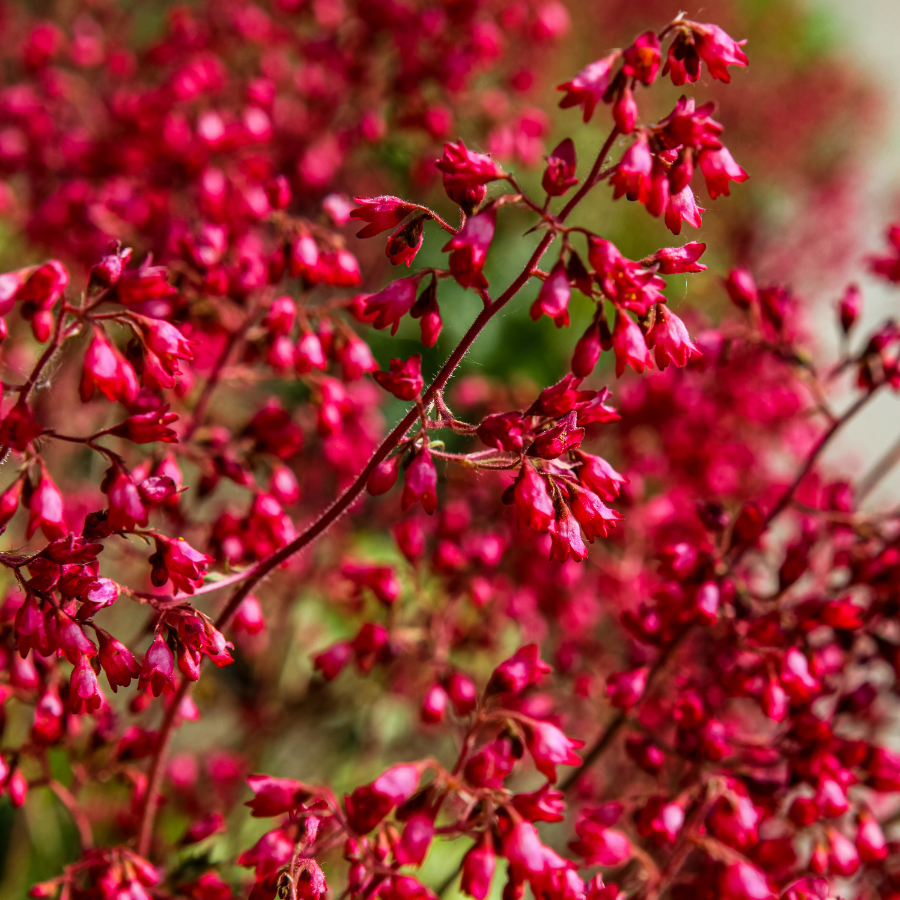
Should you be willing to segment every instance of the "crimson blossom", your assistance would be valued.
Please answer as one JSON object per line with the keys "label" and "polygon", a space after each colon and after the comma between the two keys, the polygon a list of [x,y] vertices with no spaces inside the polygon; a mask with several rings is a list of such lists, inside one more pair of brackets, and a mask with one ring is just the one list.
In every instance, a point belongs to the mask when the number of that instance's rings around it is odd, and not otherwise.
{"label": "crimson blossom", "polygon": [[[0,275],[2,528],[6,593],[0,610],[1,792],[14,809],[47,792],[58,800],[79,851],[30,888],[30,896],[63,900],[434,899],[456,889],[473,898],[559,900],[899,898],[897,697],[900,680],[900,531],[896,509],[872,513],[860,506],[900,457],[896,449],[855,484],[819,465],[829,442],[878,394],[900,389],[900,330],[892,320],[858,336],[863,291],[849,284],[836,305],[842,345],[835,360],[812,354],[804,304],[789,288],[733,268],[719,291],[734,306],[718,321],[688,304],[674,312],[668,288],[706,270],[706,242],[671,238],[703,224],[702,190],[714,201],[749,178],[729,150],[713,103],[691,95],[711,79],[728,84],[748,63],[743,40],[683,14],[591,63],[560,86],[562,109],[578,108],[600,148],[586,163],[568,136],[543,158],[547,116],[520,99],[541,73],[542,57],[571,24],[559,0],[407,3],[279,0],[170,8],[161,34],[141,50],[127,40],[131,21],[116,5],[76,4],[50,20],[10,11],[0,134],[0,199],[23,238],[52,252]],[[542,387],[453,373],[526,288],[535,329],[589,322],[572,340],[570,369]],[[644,206],[656,238],[638,260],[576,217],[604,193]],[[453,282],[480,307],[441,365],[431,350],[442,338]],[[648,122],[644,92],[668,82],[685,91],[665,117]],[[900,224],[870,273],[900,283]],[[521,271],[504,280],[498,261],[523,220]],[[377,268],[404,264],[400,276],[380,285]],[[402,741],[375,740],[403,720]]]}

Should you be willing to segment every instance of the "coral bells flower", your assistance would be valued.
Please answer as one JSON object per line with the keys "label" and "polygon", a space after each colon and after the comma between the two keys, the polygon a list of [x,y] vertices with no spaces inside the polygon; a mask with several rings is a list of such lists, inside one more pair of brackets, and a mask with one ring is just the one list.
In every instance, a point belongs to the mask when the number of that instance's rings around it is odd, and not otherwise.
{"label": "coral bells flower", "polygon": [[571,504],[571,510],[576,519],[581,526],[585,537],[591,544],[598,537],[606,537],[618,522],[622,520],[622,515],[605,505],[596,494],[573,483],[568,482],[574,494]]}
{"label": "coral bells flower", "polygon": [[758,300],[758,293],[756,285],[750,272],[742,268],[732,269],[727,278],[723,282],[730,299],[738,308],[746,310],[757,304]]}
{"label": "coral bells flower", "polygon": [[402,200],[397,197],[385,195],[372,198],[360,197],[355,197],[354,201],[360,205],[349,212],[350,218],[368,223],[357,234],[357,238],[367,238],[375,236],[382,232],[396,227],[415,209],[415,205]]}
{"label": "coral bells flower", "polygon": [[722,896],[734,900],[766,900],[774,896],[762,872],[748,863],[742,862],[737,862],[729,865],[725,868],[721,876],[721,886]]}
{"label": "coral bells flower", "polygon": [[99,661],[101,666],[106,674],[109,684],[115,694],[119,686],[128,687],[132,679],[138,677],[142,668],[126,646],[103,630],[96,629],[100,647],[99,652]]}
{"label": "coral bells flower", "polygon": [[518,694],[527,687],[540,681],[544,675],[552,671],[551,667],[540,658],[540,650],[537,644],[529,644],[519,649],[510,657],[496,667],[486,688],[486,695],[492,695],[498,693]]}
{"label": "coral bells flower", "polygon": [[174,655],[158,631],[151,645],[148,649],[140,673],[139,684],[142,690],[149,687],[154,697],[158,697],[166,686],[171,685],[175,669]]}
{"label": "coral bells flower", "polygon": [[596,106],[603,98],[610,85],[613,69],[621,54],[617,51],[587,66],[572,80],[558,86],[557,90],[565,91],[566,95],[559,104],[564,109],[579,106],[583,107],[583,118],[586,123],[591,119]]}
{"label": "coral bells flower", "polygon": [[888,241],[891,245],[890,254],[883,256],[872,257],[870,261],[871,270],[878,275],[896,283],[900,283],[900,225],[895,224],[890,227],[887,234]]}
{"label": "coral bells flower", "polygon": [[460,887],[461,891],[476,900],[486,900],[496,868],[496,856],[491,836],[489,831],[485,831],[480,841],[468,851],[463,861]]}
{"label": "coral bells flower", "polygon": [[564,261],[561,257],[554,266],[549,276],[543,283],[537,298],[532,305],[530,311],[531,318],[536,321],[544,314],[553,320],[556,327],[564,327],[569,325],[568,305],[571,293],[569,284],[569,280]]}
{"label": "coral bells flower", "polygon": [[207,567],[214,562],[213,558],[194,549],[182,538],[175,540],[156,534],[154,538],[157,550],[149,559],[153,567],[151,577],[154,585],[161,588],[170,578],[175,589],[190,594],[203,583]]}
{"label": "coral bells flower", "polygon": [[722,147],[718,149],[705,149],[700,153],[699,160],[700,167],[706,181],[707,189],[712,199],[722,195],[729,196],[729,181],[740,183],[746,181],[749,177],[745,170],[736,163],[727,148]]}
{"label": "coral bells flower", "polygon": [[50,309],[62,295],[69,282],[69,275],[64,265],[56,260],[50,260],[35,269],[21,271],[28,272],[28,278],[18,287],[14,298],[22,303],[22,316],[27,320],[31,320],[38,311]]}
{"label": "coral bells flower", "polygon": [[584,746],[584,742],[567,737],[559,728],[547,722],[530,722],[525,726],[526,745],[534,760],[536,768],[552,782],[556,781],[556,765],[578,766],[582,761],[574,751]]}
{"label": "coral bells flower", "polygon": [[614,188],[614,199],[619,199],[624,195],[629,200],[645,203],[651,188],[651,174],[653,166],[653,157],[650,150],[646,133],[641,132],[622,158],[609,180]]}
{"label": "coral bells flower", "polygon": [[613,347],[616,358],[616,374],[619,378],[624,372],[627,363],[637,372],[642,373],[646,367],[652,368],[652,359],[643,334],[640,328],[627,314],[617,311],[612,337]]}
{"label": "coral bells flower", "polygon": [[77,714],[83,712],[92,713],[99,709],[103,701],[96,675],[91,666],[87,656],[81,657],[73,670],[70,681],[69,705],[70,711]]}
{"label": "coral bells flower", "polygon": [[421,370],[421,354],[415,354],[405,361],[398,359],[390,359],[390,372],[377,371],[373,376],[379,385],[399,399],[409,401],[415,399],[420,393],[424,385]]}
{"label": "coral bells flower", "polygon": [[618,498],[622,485],[629,484],[629,479],[618,472],[603,458],[577,450],[574,455],[582,464],[578,471],[579,480],[596,493],[605,501],[610,501]]}
{"label": "coral bells flower", "polygon": [[548,195],[554,197],[563,195],[572,187],[578,183],[578,179],[575,173],[577,164],[575,146],[571,138],[566,138],[553,150],[547,160],[547,166],[542,179],[542,187]]}
{"label": "coral bells flower", "polygon": [[140,315],[131,314],[139,327],[147,349],[158,359],[165,372],[170,375],[179,374],[177,360],[192,360],[194,356],[192,346],[195,342],[187,339],[177,327],[161,319],[155,319]]}
{"label": "coral bells flower", "polygon": [[717,25],[691,22],[690,25],[693,35],[696,53],[707,66],[712,77],[728,84],[731,79],[727,69],[729,65],[744,67],[748,66],[748,58],[741,48],[748,41],[736,41]]}
{"label": "coral bells flower", "polygon": [[401,507],[404,512],[409,510],[416,502],[420,502],[426,513],[432,515],[437,506],[437,498],[436,494],[437,476],[431,454],[427,447],[423,447],[414,457],[406,471],[404,488],[401,498]]}
{"label": "coral bells flower", "polygon": [[178,441],[178,437],[175,431],[168,427],[179,419],[178,415],[169,411],[169,404],[164,404],[148,412],[131,416],[109,430],[109,434],[140,444],[157,443],[155,442],[173,443]]}
{"label": "coral bells flower", "polygon": [[93,339],[85,355],[80,391],[82,402],[90,400],[96,387],[109,401],[118,400],[127,405],[133,404],[139,390],[138,380],[133,368],[99,330],[95,330]]}
{"label": "coral bells flower", "polygon": [[55,540],[64,536],[67,530],[62,495],[50,476],[42,460],[39,467],[38,484],[31,492],[26,502],[30,515],[25,535],[29,540],[39,527],[48,540]]}
{"label": "coral bells flower", "polygon": [[543,873],[546,867],[544,847],[540,840],[537,830],[533,824],[523,821],[516,823],[505,839],[503,845],[503,854],[509,862],[510,868],[514,876],[520,880],[530,879]]}
{"label": "coral bells flower", "polygon": [[390,237],[386,246],[386,255],[394,266],[405,262],[409,266],[423,245],[423,238],[424,216],[415,219],[407,225],[400,228]]}
{"label": "coral bells flower", "polygon": [[839,319],[842,331],[845,335],[849,334],[860,315],[862,311],[863,302],[862,293],[856,285],[848,285],[838,304]]}
{"label": "coral bells flower", "polygon": [[44,430],[35,420],[30,406],[20,399],[8,412],[0,424],[0,442],[20,451],[24,451],[33,440],[41,435]]}
{"label": "coral bells flower", "polygon": [[612,705],[627,712],[639,702],[645,692],[649,670],[647,666],[636,670],[614,673],[607,678],[607,694]]}
{"label": "coral bells flower", "polygon": [[576,344],[571,363],[572,374],[580,378],[587,377],[594,369],[602,352],[602,340],[599,319],[600,311]]}
{"label": "coral bells flower", "polygon": [[255,797],[244,805],[250,808],[252,817],[259,818],[277,816],[290,812],[309,799],[311,795],[309,788],[301,782],[290,779],[276,778],[266,775],[252,775],[247,778],[247,783]]}
{"label": "coral bells flower", "polygon": [[647,31],[636,38],[632,45],[623,52],[623,74],[628,78],[635,78],[647,87],[655,80],[661,63],[660,41],[653,31]]}
{"label": "coral bells flower", "polygon": [[395,280],[381,291],[367,298],[363,312],[367,316],[375,316],[373,324],[376,329],[382,329],[391,326],[391,333],[395,334],[403,316],[410,312],[416,299],[416,293],[422,276],[415,276]]}
{"label": "coral bells flower", "polygon": [[496,219],[496,208],[492,206],[484,212],[468,219],[461,231],[444,246],[443,252],[450,251],[449,266],[454,278],[464,288],[474,287],[478,289],[486,289],[489,285],[482,272],[490,245],[494,235]]}
{"label": "coral bells flower", "polygon": [[569,511],[568,507],[563,504],[561,513],[555,521],[550,525],[549,532],[551,536],[551,557],[561,563],[570,558],[580,562],[588,556],[587,549],[582,538],[580,527]]}
{"label": "coral bells flower", "polygon": [[686,186],[680,192],[672,194],[669,199],[665,214],[665,224],[673,234],[681,234],[682,220],[686,222],[695,228],[701,227],[702,223],[701,213],[705,212],[704,208],[698,206],[694,195],[690,187]]}
{"label": "coral bells flower", "polygon": [[118,301],[124,305],[133,305],[166,298],[176,294],[177,290],[168,283],[168,270],[162,266],[144,265],[137,269],[123,271],[115,289]]}
{"label": "coral bells flower", "polygon": [[527,461],[522,464],[519,475],[515,483],[513,492],[518,526],[531,528],[539,532],[547,532],[555,519],[553,503],[547,490],[544,480]]}
{"label": "coral bells flower", "polygon": [[109,498],[107,522],[112,532],[133,531],[136,526],[146,526],[148,521],[148,513],[142,502],[138,489],[129,473],[117,464],[108,469],[100,488]]}
{"label": "coral bells flower", "polygon": [[443,174],[443,182],[446,189],[463,189],[485,184],[505,177],[503,170],[489,155],[469,151],[461,139],[456,143],[445,143],[443,156],[436,163],[437,167]]}
{"label": "coral bells flower", "polygon": [[662,248],[645,260],[646,264],[651,265],[656,264],[660,273],[664,275],[690,273],[705,271],[708,267],[698,262],[706,248],[706,244],[694,241],[679,247]]}
{"label": "coral bells flower", "polygon": [[653,348],[657,367],[663,371],[671,361],[678,367],[684,367],[690,358],[703,355],[691,341],[683,321],[669,310],[667,306],[661,304],[656,307],[656,318],[647,338],[648,345]]}

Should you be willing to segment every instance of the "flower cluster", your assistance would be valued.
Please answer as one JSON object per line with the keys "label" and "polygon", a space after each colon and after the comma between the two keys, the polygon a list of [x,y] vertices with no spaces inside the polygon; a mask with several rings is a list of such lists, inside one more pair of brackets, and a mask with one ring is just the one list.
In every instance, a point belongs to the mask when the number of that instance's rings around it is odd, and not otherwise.
{"label": "flower cluster", "polygon": [[[115,4],[68,7],[51,21],[16,7],[4,20],[0,209],[24,236],[53,255],[0,273],[1,527],[0,704],[11,722],[0,751],[0,791],[16,809],[52,791],[76,834],[81,850],[30,896],[77,900],[271,899],[434,900],[453,886],[479,900],[502,888],[505,900],[618,900],[625,898],[825,899],[846,879],[860,896],[895,897],[900,887],[894,837],[900,758],[889,739],[899,674],[897,513],[869,514],[860,505],[898,455],[855,486],[827,474],[819,459],[832,437],[878,393],[900,389],[900,331],[892,321],[858,336],[864,292],[850,283],[839,298],[840,358],[821,362],[805,349],[805,305],[787,288],[733,268],[719,292],[727,313],[672,307],[669,279],[707,271],[706,243],[659,237],[635,260],[597,228],[574,223],[602,186],[643,205],[673,233],[701,225],[695,167],[713,200],[748,178],[725,146],[714,106],[684,95],[661,121],[644,122],[637,93],[663,80],[692,89],[703,72],[723,83],[748,63],[741,40],[683,15],[592,63],[559,88],[588,123],[608,104],[609,130],[587,166],[567,136],[542,161],[548,116],[525,102],[549,48],[569,30],[569,11],[557,0],[396,3],[275,0],[168,8],[160,33],[139,51],[126,42],[131,20]],[[568,370],[535,386],[455,373],[475,341],[530,289],[530,319],[587,329],[571,339]],[[441,364],[431,348],[447,342],[451,280],[480,308]],[[299,774],[273,746],[285,736],[313,749],[317,771]],[[397,709],[417,727],[383,759],[370,732],[391,730]],[[509,236],[527,219],[518,274],[502,272]],[[872,274],[898,282],[898,226],[890,254],[870,259]],[[426,875],[438,840],[456,844],[458,864]],[[335,720],[346,693],[361,715],[351,729]],[[328,767],[333,741],[353,750],[348,768]],[[194,742],[203,719],[215,721],[215,749]],[[839,414],[830,397],[844,381],[855,397]]]}

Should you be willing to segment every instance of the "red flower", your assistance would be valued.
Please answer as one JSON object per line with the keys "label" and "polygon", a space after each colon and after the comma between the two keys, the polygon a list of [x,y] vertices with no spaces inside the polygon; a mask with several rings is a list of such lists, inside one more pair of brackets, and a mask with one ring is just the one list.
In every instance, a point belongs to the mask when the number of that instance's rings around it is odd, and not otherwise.
{"label": "red flower", "polygon": [[153,583],[159,588],[171,579],[174,589],[190,594],[203,584],[204,578],[208,565],[214,562],[213,558],[194,549],[183,539],[174,540],[158,534],[154,538],[157,550],[149,559],[153,567],[152,576]]}
{"label": "red flower", "polygon": [[706,270],[706,266],[696,261],[705,253],[706,243],[692,241],[680,247],[662,248],[645,260],[649,264],[658,264],[659,272],[664,275],[673,274],[694,273]]}
{"label": "red flower", "polygon": [[561,515],[550,525],[549,532],[551,536],[551,557],[562,563],[571,558],[577,561],[582,561],[588,556],[587,549],[582,538],[580,528],[576,520],[572,516],[567,506],[563,503]]}
{"label": "red flower", "polygon": [[570,188],[578,183],[578,179],[575,173],[577,164],[575,146],[571,138],[566,138],[553,150],[547,160],[547,166],[542,179],[542,187],[547,194],[554,197],[564,195]]}
{"label": "red flower", "polygon": [[651,187],[650,179],[653,166],[653,157],[650,150],[646,133],[641,132],[622,158],[609,180],[614,187],[614,200],[626,195],[628,200],[646,203]]}
{"label": "red flower", "polygon": [[38,484],[30,493],[27,502],[30,515],[25,537],[30,539],[39,527],[48,540],[55,540],[64,536],[67,531],[62,495],[50,476],[42,460],[39,467]]}
{"label": "red flower", "polygon": [[536,321],[544,314],[553,320],[557,328],[569,325],[568,305],[570,297],[570,286],[565,264],[561,256],[548,277],[543,283],[537,298],[532,305],[530,311],[531,318]]}
{"label": "red flower", "polygon": [[505,177],[503,170],[489,155],[477,153],[468,150],[462,140],[455,143],[445,143],[443,156],[436,163],[437,167],[443,174],[443,181],[445,188],[468,188],[481,185]]}
{"label": "red flower", "polygon": [[422,275],[398,279],[392,282],[381,291],[367,298],[364,309],[365,316],[375,316],[373,323],[375,328],[382,329],[390,325],[392,334],[395,334],[403,316],[410,312],[416,299],[416,294]]}
{"label": "red flower", "polygon": [[413,400],[421,393],[424,383],[421,372],[421,354],[415,354],[407,360],[395,359],[390,359],[390,372],[376,371],[373,376],[380,386],[399,399],[409,401]]}
{"label": "red flower", "polygon": [[405,262],[409,266],[423,245],[423,236],[424,216],[415,219],[407,225],[400,228],[390,237],[386,246],[386,255],[394,266]]}
{"label": "red flower", "polygon": [[573,483],[569,482],[574,494],[571,504],[571,509],[573,514],[583,530],[585,538],[592,543],[596,537],[606,537],[619,521],[623,518],[621,514],[605,505],[596,494]]}
{"label": "red flower", "polygon": [[645,667],[630,671],[625,671],[611,674],[607,680],[607,694],[612,705],[627,711],[634,707],[645,691],[649,669]]}
{"label": "red flower", "polygon": [[252,775],[247,778],[247,783],[255,795],[253,799],[244,804],[252,810],[251,815],[256,818],[278,816],[289,812],[307,801],[311,796],[309,788],[301,782],[283,778],[276,778],[266,775]]}
{"label": "red flower", "polygon": [[158,630],[153,641],[145,656],[144,662],[140,673],[139,684],[142,690],[149,687],[154,697],[158,697],[166,686],[171,685],[174,674],[174,656]]}
{"label": "red flower", "polygon": [[103,701],[96,675],[91,667],[88,657],[84,655],[79,659],[72,672],[70,680],[69,707],[72,713],[77,714],[83,712],[92,713],[99,709]]}
{"label": "red flower", "polygon": [[661,57],[659,40],[653,31],[647,31],[636,38],[632,45],[623,52],[623,72],[626,77],[637,79],[648,87],[655,80],[661,64]]}
{"label": "red flower", "polygon": [[555,518],[553,504],[544,481],[531,464],[525,461],[522,465],[514,487],[514,499],[516,510],[518,527],[529,527],[539,532],[548,532]]}
{"label": "red flower", "polygon": [[173,443],[178,442],[178,437],[175,431],[168,427],[179,419],[178,414],[169,412],[169,404],[164,404],[148,412],[131,416],[109,430],[110,434],[141,444],[160,442]]}
{"label": "red flower", "polygon": [[564,109],[579,106],[583,106],[583,119],[587,123],[592,116],[596,106],[603,98],[611,82],[612,70],[622,53],[616,51],[608,56],[592,63],[586,67],[572,80],[558,86],[557,90],[565,91],[566,95],[560,103],[560,107]]}
{"label": "red flower", "polygon": [[556,765],[578,766],[582,761],[574,751],[584,746],[584,742],[567,737],[560,729],[548,722],[535,722],[527,723],[525,729],[526,745],[534,760],[536,768],[552,782],[556,782]]}
{"label": "red flower", "polygon": [[618,472],[603,458],[577,450],[574,455],[582,464],[578,471],[579,480],[606,501],[610,501],[618,498],[622,485],[629,484],[629,479]]}
{"label": "red flower", "polygon": [[685,221],[696,229],[702,225],[701,213],[706,210],[697,206],[694,195],[690,187],[686,186],[680,192],[671,194],[665,214],[665,225],[676,235],[681,233],[681,222]]}
{"label": "red flower", "polygon": [[97,635],[100,647],[99,652],[99,662],[107,676],[108,682],[114,693],[117,692],[118,686],[128,687],[132,679],[138,677],[142,668],[126,646],[103,630],[97,628]]}
{"label": "red flower", "polygon": [[357,238],[368,238],[398,226],[416,207],[394,196],[384,195],[372,198],[358,197],[353,198],[360,205],[350,211],[350,218],[363,221],[368,223],[357,234]]}
{"label": "red flower", "polygon": [[460,888],[464,893],[478,900],[486,900],[496,868],[496,857],[490,832],[486,830],[480,840],[467,853],[463,860]]}
{"label": "red flower", "polygon": [[406,471],[404,488],[401,498],[401,507],[403,511],[408,511],[416,502],[420,502],[426,513],[432,515],[437,506],[436,486],[437,482],[437,474],[429,450],[424,446],[416,454]]}
{"label": "red flower", "polygon": [[702,150],[699,157],[700,167],[706,181],[707,188],[712,199],[722,195],[729,195],[729,181],[740,183],[745,181],[750,177],[734,160],[727,148],[723,147],[715,150],[709,149]]}
{"label": "red flower", "polygon": [[621,377],[627,364],[640,374],[645,368],[652,367],[652,359],[643,334],[639,326],[627,315],[617,310],[612,337],[613,346],[616,358],[616,377]]}
{"label": "red flower", "polygon": [[653,348],[657,367],[663,371],[671,361],[678,367],[684,367],[690,358],[702,356],[698,349],[691,341],[684,323],[664,305],[660,304],[657,309],[655,322],[647,336],[647,343]]}
{"label": "red flower", "polygon": [[126,270],[122,272],[116,287],[117,300],[124,305],[134,305],[154,300],[163,299],[177,294],[177,290],[168,283],[168,270],[162,266],[152,266],[145,263],[139,269]]}
{"label": "red flower", "polygon": [[454,278],[464,288],[474,287],[485,290],[489,285],[482,272],[490,245],[494,235],[496,218],[496,208],[492,207],[486,211],[468,219],[461,231],[444,246],[443,252],[450,251],[449,266]]}
{"label": "red flower", "polygon": [[551,667],[540,658],[540,651],[537,644],[529,644],[519,649],[510,657],[496,667],[486,688],[486,694],[505,693],[518,694],[527,687],[540,681],[544,675],[552,671]]}

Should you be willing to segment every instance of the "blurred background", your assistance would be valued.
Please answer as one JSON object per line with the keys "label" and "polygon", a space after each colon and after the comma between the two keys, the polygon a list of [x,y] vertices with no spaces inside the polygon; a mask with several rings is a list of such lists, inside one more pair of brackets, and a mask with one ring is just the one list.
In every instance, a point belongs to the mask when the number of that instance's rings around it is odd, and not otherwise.
{"label": "blurred background", "polygon": [[[897,298],[866,274],[866,256],[883,248],[886,225],[900,218],[900,58],[900,5],[893,0],[716,0],[685,10],[690,17],[719,24],[736,38],[748,38],[749,69],[732,70],[733,85],[722,85],[705,75],[690,91],[700,102],[716,98],[728,148],[752,177],[728,198],[708,201],[702,228],[675,237],[638,205],[611,201],[611,191],[601,187],[578,221],[615,241],[626,255],[637,260],[663,246],[706,240],[708,272],[686,279],[670,278],[669,303],[695,329],[717,323],[728,301],[719,281],[732,265],[750,266],[760,283],[786,283],[802,301],[810,343],[821,360],[835,359],[839,346],[834,304],[850,281],[859,282],[866,299],[862,330],[895,313]],[[384,760],[435,752],[436,740],[420,737],[408,704],[380,690],[376,680],[349,674],[325,688],[312,677],[309,656],[346,634],[346,625],[326,594],[290,609],[292,594],[281,599],[281,622],[292,637],[270,661],[293,718],[277,737],[260,731],[258,748],[234,745],[249,710],[239,702],[248,683],[239,663],[202,681],[195,699],[205,714],[228,685],[230,699],[199,726],[178,734],[170,778],[208,777],[208,790],[230,783],[235,797],[243,797],[244,770],[235,750],[255,760],[254,766],[277,775],[355,785],[379,771]],[[520,92],[534,123],[535,140],[525,146],[500,129],[486,135],[477,110],[457,123],[460,134],[475,149],[492,151],[532,189],[540,183],[541,159],[564,135],[574,137],[582,165],[596,153],[608,124],[608,108],[584,126],[576,111],[558,111],[555,85],[574,76],[583,66],[649,28],[658,28],[686,6],[682,0],[565,0],[573,27]],[[533,324],[527,311],[537,289],[534,285],[478,340],[451,392],[478,392],[479,386],[501,377],[525,397],[564,373],[575,341],[588,322],[590,303],[575,295],[570,329],[557,330],[547,318]],[[71,824],[48,792],[35,792],[24,810],[15,814],[6,800],[0,801],[0,900],[23,897],[30,883],[57,874],[78,848]],[[452,215],[433,171],[409,171],[414,150],[401,139],[381,149],[377,166],[358,165],[347,174],[346,194],[398,193],[423,200]],[[829,453],[837,466],[869,465],[890,448],[900,432],[900,405],[893,395],[883,395]],[[446,326],[438,345],[424,355],[425,375],[437,370],[481,305],[476,298],[443,281],[440,300]],[[500,290],[521,267],[530,245],[518,239],[529,223],[525,215],[504,217],[485,274]],[[228,859],[251,844],[266,826],[237,809],[228,838],[203,850],[215,860]],[[173,4],[134,0],[134,44],[151,45]],[[0,260],[8,269],[37,259],[44,248],[27,244],[13,222],[0,223]],[[420,351],[416,327],[407,321],[395,338],[378,332],[370,341],[379,363]],[[364,271],[375,272],[369,290],[391,277],[379,241],[357,243],[347,227],[349,246],[361,256]],[[638,97],[645,122],[667,114],[682,91],[670,86]],[[430,230],[415,266],[443,265],[440,236]],[[436,851],[425,866],[423,881],[438,884],[455,863]],[[360,553],[377,559],[388,553],[383,535],[361,538]],[[175,840],[188,820],[187,810],[169,810],[163,821]],[[486,88],[481,101],[504,104],[509,84],[501,83]],[[869,500],[880,504],[900,488],[900,471]],[[13,745],[28,726],[11,720],[3,739]],[[608,363],[593,376],[598,385],[613,379]],[[385,413],[389,423],[399,414],[399,405]]]}

